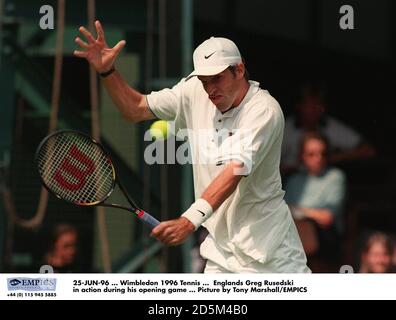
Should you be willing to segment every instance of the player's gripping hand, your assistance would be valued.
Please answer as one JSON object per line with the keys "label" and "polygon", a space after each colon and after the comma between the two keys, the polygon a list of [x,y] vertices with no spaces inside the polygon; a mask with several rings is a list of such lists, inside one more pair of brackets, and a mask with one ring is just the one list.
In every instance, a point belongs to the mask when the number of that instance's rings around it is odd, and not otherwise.
{"label": "player's gripping hand", "polygon": [[113,66],[117,56],[126,43],[125,39],[119,42],[111,49],[106,43],[103,29],[99,21],[95,21],[95,26],[97,34],[97,39],[95,39],[91,33],[84,27],[80,26],[79,30],[85,37],[88,42],[83,41],[80,37],[76,37],[75,41],[84,51],[74,50],[74,56],[82,58],[86,58],[90,64],[94,67],[97,72],[101,73],[109,71]]}
{"label": "player's gripping hand", "polygon": [[190,235],[196,230],[194,226],[187,218],[182,217],[175,219],[162,222],[152,230],[150,236],[154,237],[163,243],[167,245],[175,246],[184,242],[188,237]]}

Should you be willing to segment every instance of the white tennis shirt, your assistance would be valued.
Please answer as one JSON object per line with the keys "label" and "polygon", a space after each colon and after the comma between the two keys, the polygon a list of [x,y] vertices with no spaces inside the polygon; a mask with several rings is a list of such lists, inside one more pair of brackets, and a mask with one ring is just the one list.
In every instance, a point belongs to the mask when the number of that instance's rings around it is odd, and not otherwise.
{"label": "white tennis shirt", "polygon": [[[147,100],[150,108],[156,117],[170,121],[174,120],[178,129],[187,128],[192,154],[195,194],[196,199],[200,198],[203,192],[213,180],[223,169],[227,161],[236,160],[245,163],[246,172],[234,192],[215,212],[204,224],[219,248],[234,255],[242,266],[254,261],[265,263],[271,259],[277,249],[284,241],[293,221],[288,208],[283,199],[284,193],[282,189],[279,166],[284,126],[284,117],[278,102],[265,90],[259,88],[259,83],[250,80],[250,88],[240,105],[222,114],[209,99],[199,79],[193,78],[187,81],[183,79],[171,89],[165,89],[149,94]],[[292,233],[293,245],[303,251],[297,232]],[[204,253],[207,257],[211,253]]]}

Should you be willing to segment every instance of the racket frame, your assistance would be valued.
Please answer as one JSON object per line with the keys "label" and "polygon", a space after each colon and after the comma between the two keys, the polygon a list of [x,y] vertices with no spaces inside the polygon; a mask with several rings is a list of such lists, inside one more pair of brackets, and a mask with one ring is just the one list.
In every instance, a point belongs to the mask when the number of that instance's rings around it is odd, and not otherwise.
{"label": "racket frame", "polygon": [[[110,189],[108,193],[99,201],[94,202],[90,203],[80,203],[71,201],[64,198],[59,195],[48,186],[45,182],[39,170],[40,179],[47,190],[53,194],[58,198],[69,203],[80,206],[101,206],[122,209],[135,214],[139,220],[143,222],[152,229],[157,226],[160,222],[155,218],[137,206],[128,193],[118,177],[117,169],[110,155],[102,145],[97,141],[88,135],[82,132],[75,130],[59,130],[49,135],[43,139],[37,148],[36,152],[35,157],[37,168],[39,168],[39,158],[40,152],[44,144],[55,135],[70,133],[80,135],[86,138],[100,148],[100,149],[104,154],[109,162],[111,166],[113,174],[112,184]],[[105,202],[109,197],[114,190],[117,183],[131,207],[126,207],[118,204],[114,204],[106,203]]]}
{"label": "racket frame", "polygon": [[[36,167],[39,167],[39,158],[40,152],[43,146],[52,138],[57,135],[67,134],[70,133],[79,135],[83,136],[88,139],[101,149],[101,150],[105,155],[111,166],[113,173],[112,185],[108,193],[101,200],[89,203],[83,203],[71,201],[62,197],[49,187],[42,177],[43,176],[39,173],[40,178],[42,183],[47,190],[53,194],[58,198],[69,203],[80,206],[96,206],[113,207],[121,209],[138,214],[141,210],[127,192],[125,188],[121,183],[118,177],[117,169],[110,155],[102,145],[97,141],[88,135],[81,131],[64,129],[52,133],[44,138],[40,143],[37,148],[35,153],[35,157]],[[117,204],[111,203],[104,203],[111,195],[115,188],[116,184],[118,185],[125,196],[128,202],[131,206],[131,208]]]}

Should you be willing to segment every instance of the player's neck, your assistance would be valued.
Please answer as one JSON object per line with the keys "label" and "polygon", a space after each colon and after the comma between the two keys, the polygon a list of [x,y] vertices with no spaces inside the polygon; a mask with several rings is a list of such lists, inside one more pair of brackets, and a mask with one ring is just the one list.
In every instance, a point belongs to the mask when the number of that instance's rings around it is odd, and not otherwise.
{"label": "player's neck", "polygon": [[247,93],[250,87],[250,83],[247,81],[243,81],[240,88],[239,92],[234,102],[227,110],[221,112],[223,114],[236,107],[238,107],[243,100]]}

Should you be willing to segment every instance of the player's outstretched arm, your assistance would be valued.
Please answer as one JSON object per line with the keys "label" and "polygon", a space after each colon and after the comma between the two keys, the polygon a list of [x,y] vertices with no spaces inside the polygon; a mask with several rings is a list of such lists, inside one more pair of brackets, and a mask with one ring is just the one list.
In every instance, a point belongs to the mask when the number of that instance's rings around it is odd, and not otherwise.
{"label": "player's outstretched arm", "polygon": [[[97,39],[84,27],[80,27],[79,30],[85,37],[85,41],[78,37],[74,41],[80,46],[81,50],[74,50],[75,57],[85,58],[93,67],[98,73],[109,73],[114,67],[115,61],[118,55],[126,43],[124,39],[111,48],[106,43],[104,31],[99,21],[95,21],[95,26],[97,35]],[[137,91],[130,87],[117,71],[115,71],[103,78],[104,84],[112,99],[124,117],[131,121],[136,122],[155,118],[153,114],[149,110],[145,96]]]}

